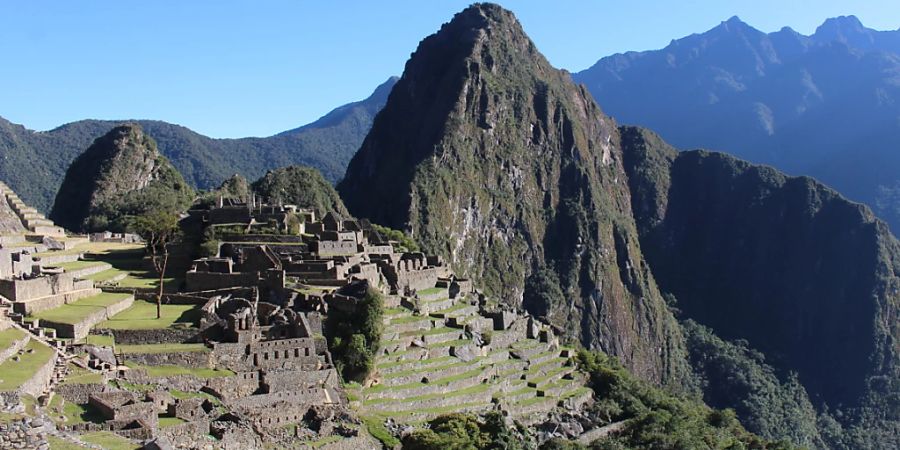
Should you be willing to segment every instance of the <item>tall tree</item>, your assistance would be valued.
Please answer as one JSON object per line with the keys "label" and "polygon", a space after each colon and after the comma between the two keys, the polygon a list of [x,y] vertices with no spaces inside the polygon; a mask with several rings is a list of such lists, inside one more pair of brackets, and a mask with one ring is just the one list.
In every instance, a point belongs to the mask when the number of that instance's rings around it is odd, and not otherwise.
{"label": "tall tree", "polygon": [[142,237],[154,268],[159,276],[159,290],[157,298],[157,319],[161,318],[161,306],[164,289],[165,274],[169,256],[168,244],[176,241],[179,235],[178,216],[170,211],[153,210],[136,217],[132,223],[133,230]]}

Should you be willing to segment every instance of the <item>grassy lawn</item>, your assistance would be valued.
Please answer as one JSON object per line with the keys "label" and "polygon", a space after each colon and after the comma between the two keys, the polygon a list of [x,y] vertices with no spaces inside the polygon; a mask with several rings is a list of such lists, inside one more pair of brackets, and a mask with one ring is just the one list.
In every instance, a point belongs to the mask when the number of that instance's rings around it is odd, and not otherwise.
{"label": "grassy lawn", "polygon": [[92,261],[81,260],[77,261],[57,264],[55,266],[63,269],[67,272],[96,266],[104,264],[100,261]]}
{"label": "grassy lawn", "polygon": [[98,346],[102,346],[113,347],[115,343],[114,336],[101,335],[89,334],[85,339],[85,344],[88,344]]}
{"label": "grassy lawn", "polygon": [[93,372],[71,364],[69,364],[69,373],[61,384],[98,384],[103,382],[102,374]]}
{"label": "grassy lawn", "polygon": [[186,422],[185,420],[175,417],[159,417],[158,422],[159,420],[159,427],[164,428],[172,426],[181,424]]}
{"label": "grassy lawn", "polygon": [[70,249],[58,251],[51,251],[35,253],[35,256],[62,255],[67,255],[87,253],[98,254],[110,254],[118,252],[139,250],[142,251],[144,245],[138,244],[126,244],[114,243],[92,242],[87,242]]}
{"label": "grassy lawn", "polygon": [[191,344],[169,343],[164,344],[121,344],[116,347],[117,351],[127,354],[171,353],[180,352],[207,352],[210,350],[201,343]]}
{"label": "grassy lawn", "polygon": [[80,436],[80,439],[85,442],[99,446],[106,450],[135,450],[140,448],[143,446],[135,444],[129,440],[113,433],[104,431],[105,432],[93,432],[84,434]]}
{"label": "grassy lawn", "polygon": [[[8,359],[2,364],[0,364],[0,391],[11,391],[16,389],[26,381],[56,353],[53,350],[45,345],[33,339],[28,342],[25,348],[25,352],[21,355],[19,361],[13,361],[12,357]],[[30,354],[28,350],[34,350]]]}
{"label": "grassy lawn", "polygon": [[105,420],[98,411],[89,405],[85,404],[81,405],[67,401],[61,396],[57,394],[53,396],[48,409],[56,416],[52,419],[58,423],[72,424],[88,422],[97,423],[101,423]]}
{"label": "grassy lawn", "polygon": [[65,439],[56,436],[50,435],[47,436],[50,450],[85,450],[86,447],[73,443]]}
{"label": "grassy lawn", "polygon": [[104,309],[129,297],[129,294],[111,293],[102,293],[95,296],[84,298],[72,303],[63,305],[57,308],[37,313],[33,315],[34,318],[61,323],[73,324],[79,322],[91,314]]}
{"label": "grassy lawn", "polygon": [[97,328],[120,329],[160,329],[176,327],[190,327],[195,326],[200,316],[200,310],[198,305],[185,305],[163,304],[161,308],[161,318],[156,319],[156,303],[138,300],[129,308],[117,314],[108,320],[98,324]]}
{"label": "grassy lawn", "polygon": [[417,291],[417,295],[424,296],[431,295],[446,291],[446,288],[435,287],[434,288],[430,288],[424,289]]}
{"label": "grassy lawn", "polygon": [[151,366],[141,365],[131,362],[126,362],[125,365],[131,368],[138,368],[145,369],[150,377],[160,377],[180,375],[190,375],[202,378],[210,378],[232,376],[234,372],[222,369],[202,368],[194,368],[169,365]]}
{"label": "grassy lawn", "polygon": [[20,340],[25,336],[25,332],[17,328],[11,327],[5,330],[0,331],[0,349],[6,349],[10,347],[14,342]]}

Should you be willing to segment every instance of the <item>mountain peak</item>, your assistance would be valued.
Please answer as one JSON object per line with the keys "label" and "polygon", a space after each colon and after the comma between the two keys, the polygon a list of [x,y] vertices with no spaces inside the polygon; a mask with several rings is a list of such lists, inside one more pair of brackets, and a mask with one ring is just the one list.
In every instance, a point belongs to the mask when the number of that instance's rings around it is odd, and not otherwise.
{"label": "mountain peak", "polygon": [[841,42],[853,47],[857,47],[863,49],[869,49],[872,45],[873,41],[872,30],[866,28],[856,16],[850,15],[848,16],[841,16],[827,19],[823,24],[819,26],[811,37],[820,43]]}

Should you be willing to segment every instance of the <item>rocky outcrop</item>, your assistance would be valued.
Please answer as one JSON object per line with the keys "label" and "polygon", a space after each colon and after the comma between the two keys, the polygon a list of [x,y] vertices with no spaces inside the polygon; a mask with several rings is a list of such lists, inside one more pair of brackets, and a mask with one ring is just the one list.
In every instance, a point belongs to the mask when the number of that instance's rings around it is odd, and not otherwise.
{"label": "rocky outcrop", "polygon": [[659,381],[679,378],[683,350],[682,337],[644,261],[631,211],[631,204],[616,123],[604,114],[584,89],[573,84],[567,73],[554,69],[537,50],[512,14],[496,5],[476,4],[460,13],[419,45],[338,188],[352,214],[395,228],[408,230],[427,251],[440,254],[450,261],[455,272],[473,278],[494,298],[526,309],[588,345],[618,355],[639,375]]}
{"label": "rocky outcrop", "polygon": [[68,171],[55,201],[51,216],[60,225],[73,230],[98,231],[110,228],[120,230],[126,228],[124,218],[152,209],[163,209],[176,212],[187,208],[194,197],[193,191],[174,167],[158,152],[155,141],[143,132],[138,124],[126,124],[115,128],[97,140],[73,162]]}

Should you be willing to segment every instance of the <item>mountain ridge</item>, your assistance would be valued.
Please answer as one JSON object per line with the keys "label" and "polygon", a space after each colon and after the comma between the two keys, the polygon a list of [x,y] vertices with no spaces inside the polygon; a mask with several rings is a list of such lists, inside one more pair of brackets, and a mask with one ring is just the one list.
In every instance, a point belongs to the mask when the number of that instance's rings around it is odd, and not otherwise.
{"label": "mountain ridge", "polygon": [[[265,138],[215,139],[204,136],[180,125],[150,120],[134,120],[126,121],[140,124],[144,131],[156,140],[160,150],[196,189],[213,189],[237,171],[249,179],[257,179],[271,169],[298,164],[316,167],[332,184],[341,178],[347,163],[368,131],[372,118],[381,107],[396,79],[392,77],[383,83],[366,99],[339,107],[312,123]],[[49,210],[69,163],[96,139],[124,121],[84,120],[65,124],[48,131],[33,131],[0,117],[0,147],[5,163],[0,166],[0,177],[28,203],[43,211]]]}
{"label": "mountain ridge", "polygon": [[853,16],[829,19],[808,37],[788,28],[766,34],[734,18],[704,32],[674,40],[663,49],[612,55],[573,75],[574,80],[586,84],[594,97],[618,122],[651,128],[679,149],[706,148],[728,152],[751,162],[771,165],[792,175],[810,175],[856,201],[864,202],[896,229],[900,224],[900,174],[888,169],[900,163],[893,151],[900,143],[900,58],[900,31],[878,31],[866,28]]}

